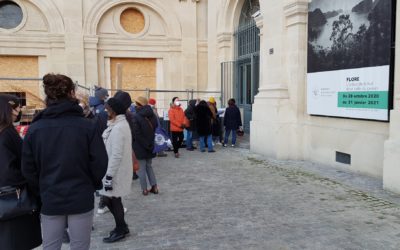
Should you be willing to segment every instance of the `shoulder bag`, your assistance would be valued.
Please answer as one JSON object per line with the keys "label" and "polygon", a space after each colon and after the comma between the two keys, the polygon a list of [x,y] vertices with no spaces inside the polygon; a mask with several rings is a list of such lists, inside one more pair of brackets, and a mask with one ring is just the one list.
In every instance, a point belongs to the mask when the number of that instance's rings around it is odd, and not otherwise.
{"label": "shoulder bag", "polygon": [[0,221],[4,221],[9,220],[15,218],[19,216],[30,214],[38,210],[38,202],[36,198],[29,192],[25,185],[22,187],[16,187],[8,186],[0,188]]}

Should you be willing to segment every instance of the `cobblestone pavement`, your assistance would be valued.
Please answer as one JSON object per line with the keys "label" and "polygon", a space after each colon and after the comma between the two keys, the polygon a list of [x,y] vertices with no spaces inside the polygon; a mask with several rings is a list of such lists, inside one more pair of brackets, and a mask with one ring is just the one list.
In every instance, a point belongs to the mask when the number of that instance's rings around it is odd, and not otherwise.
{"label": "cobblestone pavement", "polygon": [[280,249],[400,249],[400,197],[381,190],[376,179],[349,173],[344,169],[326,168],[314,164],[299,162],[272,161],[251,153],[245,148],[225,148],[217,147],[217,154],[181,151],[182,158],[176,159],[170,154],[165,158],[155,158],[154,166],[160,189],[160,195],[142,196],[138,180],[133,183],[131,195],[123,201],[128,210],[126,217],[132,234],[123,241],[112,244],[103,244],[102,239],[115,226],[110,213],[95,216],[95,229],[92,236],[92,249]]}

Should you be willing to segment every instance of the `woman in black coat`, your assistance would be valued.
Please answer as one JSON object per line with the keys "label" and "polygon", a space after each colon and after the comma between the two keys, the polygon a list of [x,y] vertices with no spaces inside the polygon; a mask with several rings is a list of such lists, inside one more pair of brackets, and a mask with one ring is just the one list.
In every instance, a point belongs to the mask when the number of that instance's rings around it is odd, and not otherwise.
{"label": "woman in black coat", "polygon": [[[12,96],[0,95],[0,187],[13,186],[24,186],[26,181],[21,172],[21,162],[22,140],[13,126],[13,122],[17,122],[20,118],[20,108],[18,99]],[[0,248],[6,250],[26,250],[35,248],[41,245],[42,241],[41,234],[41,230],[39,217],[39,213],[32,214],[29,214],[5,221],[0,221]]]}
{"label": "woman in black coat", "polygon": [[201,152],[205,152],[205,143],[204,139],[206,138],[207,140],[208,148],[208,152],[213,153],[211,152],[215,152],[213,148],[212,141],[212,129],[211,125],[212,113],[207,103],[203,100],[196,106],[195,110],[196,120],[196,125],[198,136],[199,134],[200,148]]}
{"label": "woman in black coat", "polygon": [[[157,126],[157,119],[152,109],[148,104],[147,98],[143,97],[139,97],[135,99],[136,107],[136,114],[133,115],[133,147],[137,159],[138,159],[140,168],[138,173],[141,187],[142,189],[142,194],[146,196],[150,192],[155,194],[159,193],[158,187],[156,179],[152,165],[152,159],[157,155],[152,151],[154,150],[155,130]],[[148,191],[147,184],[147,179],[148,177],[151,187]]]}

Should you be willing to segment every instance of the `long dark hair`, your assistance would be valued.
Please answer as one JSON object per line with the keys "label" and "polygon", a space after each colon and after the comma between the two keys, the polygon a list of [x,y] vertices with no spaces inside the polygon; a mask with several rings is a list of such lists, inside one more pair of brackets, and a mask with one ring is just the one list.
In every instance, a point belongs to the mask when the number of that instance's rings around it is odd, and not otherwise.
{"label": "long dark hair", "polygon": [[17,108],[20,104],[20,103],[17,97],[10,95],[0,95],[0,134],[5,128],[12,127],[13,127],[13,119],[12,112],[13,114],[13,109]]}

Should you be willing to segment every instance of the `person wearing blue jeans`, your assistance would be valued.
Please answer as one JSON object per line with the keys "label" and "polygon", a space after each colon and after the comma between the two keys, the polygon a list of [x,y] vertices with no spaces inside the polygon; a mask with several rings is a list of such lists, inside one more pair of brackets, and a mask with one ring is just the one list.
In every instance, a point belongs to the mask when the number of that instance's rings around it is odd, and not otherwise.
{"label": "person wearing blue jeans", "polygon": [[242,125],[241,117],[239,108],[235,105],[235,99],[231,98],[228,102],[228,106],[225,111],[224,118],[224,123],[226,134],[225,132],[225,137],[223,146],[227,148],[227,145],[230,133],[232,132],[232,147],[234,147],[236,143],[236,132]]}
{"label": "person wearing blue jeans", "polygon": [[186,149],[190,151],[192,151],[194,149],[193,144],[193,131],[191,131],[187,130],[186,145]]}
{"label": "person wearing blue jeans", "polygon": [[213,149],[212,138],[212,133],[211,124],[212,114],[210,109],[207,103],[203,100],[199,102],[199,104],[195,107],[196,123],[196,127],[200,142],[200,148],[201,152],[205,152],[205,138],[207,139],[208,149],[208,153],[212,153],[216,151]]}
{"label": "person wearing blue jeans", "polygon": [[226,146],[228,144],[228,140],[231,132],[232,132],[232,145],[235,145],[236,143],[236,130],[230,129],[226,129],[225,132],[224,145]]}
{"label": "person wearing blue jeans", "polygon": [[184,113],[189,122],[189,127],[186,127],[187,134],[186,143],[186,149],[190,151],[192,151],[196,148],[193,145],[193,132],[195,131],[196,125],[195,112],[196,102],[198,101],[194,100],[190,100],[187,108]]}
{"label": "person wearing blue jeans", "polygon": [[207,136],[200,136],[200,150],[201,152],[205,152],[205,139],[207,139],[208,151],[209,152],[214,152],[213,147],[212,138],[212,134],[211,134]]}

